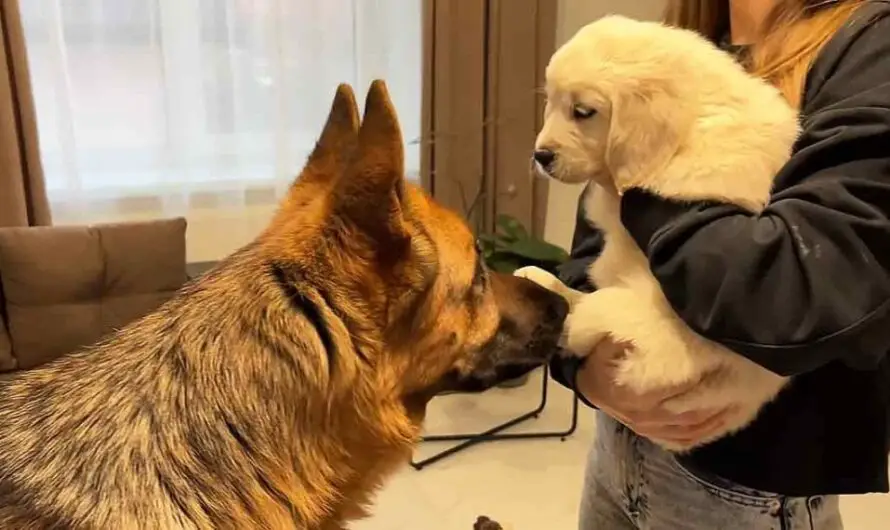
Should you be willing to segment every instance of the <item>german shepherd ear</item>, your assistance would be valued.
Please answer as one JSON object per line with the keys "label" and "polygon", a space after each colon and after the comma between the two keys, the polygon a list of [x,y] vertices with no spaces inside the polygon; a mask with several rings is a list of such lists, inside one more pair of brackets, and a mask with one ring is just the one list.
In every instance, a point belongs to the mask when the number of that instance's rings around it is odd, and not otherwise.
{"label": "german shepherd ear", "polygon": [[404,187],[404,150],[402,136],[396,113],[384,82],[376,79],[371,85],[367,95],[362,123],[358,133],[358,143],[351,165],[344,174],[335,191],[335,214],[346,219],[378,244],[378,248],[393,251],[407,248],[410,238],[403,210]]}
{"label": "german shepherd ear", "polygon": [[618,192],[622,192],[638,185],[657,192],[658,182],[651,180],[667,165],[677,152],[693,124],[690,118],[693,114],[677,106],[678,98],[671,98],[667,92],[668,87],[653,86],[634,92],[617,95],[611,102],[611,115],[605,155],[605,161]]}
{"label": "german shepherd ear", "polygon": [[301,181],[321,181],[339,177],[343,172],[351,159],[358,142],[359,122],[358,108],[353,90],[348,84],[340,84],[337,89],[326,123],[313,151],[309,157],[301,177]]}

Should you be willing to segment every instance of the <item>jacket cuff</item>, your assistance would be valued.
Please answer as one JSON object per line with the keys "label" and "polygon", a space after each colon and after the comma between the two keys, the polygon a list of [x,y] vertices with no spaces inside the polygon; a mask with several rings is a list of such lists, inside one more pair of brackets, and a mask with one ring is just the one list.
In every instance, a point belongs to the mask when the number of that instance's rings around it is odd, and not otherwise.
{"label": "jacket cuff", "polygon": [[549,365],[551,377],[558,383],[573,392],[580,401],[590,408],[597,409],[597,407],[588,401],[582,393],[577,390],[577,374],[586,359],[558,355],[551,360]]}

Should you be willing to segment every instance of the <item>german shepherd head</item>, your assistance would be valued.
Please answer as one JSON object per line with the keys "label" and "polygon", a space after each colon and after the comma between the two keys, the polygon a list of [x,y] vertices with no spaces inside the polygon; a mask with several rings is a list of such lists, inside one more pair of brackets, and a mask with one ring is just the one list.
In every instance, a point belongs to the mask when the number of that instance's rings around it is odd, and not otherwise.
{"label": "german shepherd head", "polygon": [[420,403],[443,390],[479,391],[540,366],[554,351],[569,307],[562,298],[524,279],[488,270],[471,231],[459,215],[436,204],[422,189],[404,179],[403,141],[395,111],[382,80],[370,86],[361,125],[353,91],[348,85],[339,86],[325,128],[313,153],[263,242],[273,256],[289,254],[303,267],[319,266],[317,281],[326,284],[355,340],[357,358],[382,370],[409,397],[420,398]]}
{"label": "german shepherd head", "polygon": [[568,309],[562,298],[527,280],[488,272],[465,222],[404,180],[401,132],[384,84],[376,81],[369,90],[362,125],[351,88],[339,87],[326,126],[301,175],[267,229],[254,241],[182,290],[158,310],[116,332],[98,344],[30,371],[14,373],[0,381],[0,528],[50,529],[137,528],[148,530],[246,528],[336,530],[360,515],[387,474],[406,461],[419,434],[426,403],[445,389],[480,390],[542,364],[555,350]]}

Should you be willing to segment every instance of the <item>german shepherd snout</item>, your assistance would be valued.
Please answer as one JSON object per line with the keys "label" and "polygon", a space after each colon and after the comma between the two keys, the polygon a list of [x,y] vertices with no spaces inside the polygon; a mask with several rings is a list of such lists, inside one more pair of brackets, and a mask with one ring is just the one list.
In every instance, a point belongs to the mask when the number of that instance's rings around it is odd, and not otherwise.
{"label": "german shepherd snout", "polygon": [[492,273],[492,285],[501,315],[496,332],[480,350],[477,361],[468,374],[459,374],[451,380],[450,389],[471,392],[484,391],[500,382],[518,377],[541,365],[555,352],[554,344],[558,342],[563,330],[563,323],[569,311],[569,305],[563,297],[527,279],[498,273]]}

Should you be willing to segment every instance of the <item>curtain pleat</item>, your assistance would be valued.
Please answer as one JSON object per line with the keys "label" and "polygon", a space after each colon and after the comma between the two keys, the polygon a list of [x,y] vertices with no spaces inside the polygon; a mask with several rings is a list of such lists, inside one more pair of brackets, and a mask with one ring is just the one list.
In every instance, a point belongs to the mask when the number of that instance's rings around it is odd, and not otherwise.
{"label": "curtain pleat", "polygon": [[51,223],[51,218],[39,149],[36,117],[32,93],[21,18],[17,0],[4,0],[0,5],[0,77],[0,227],[47,225]]}

